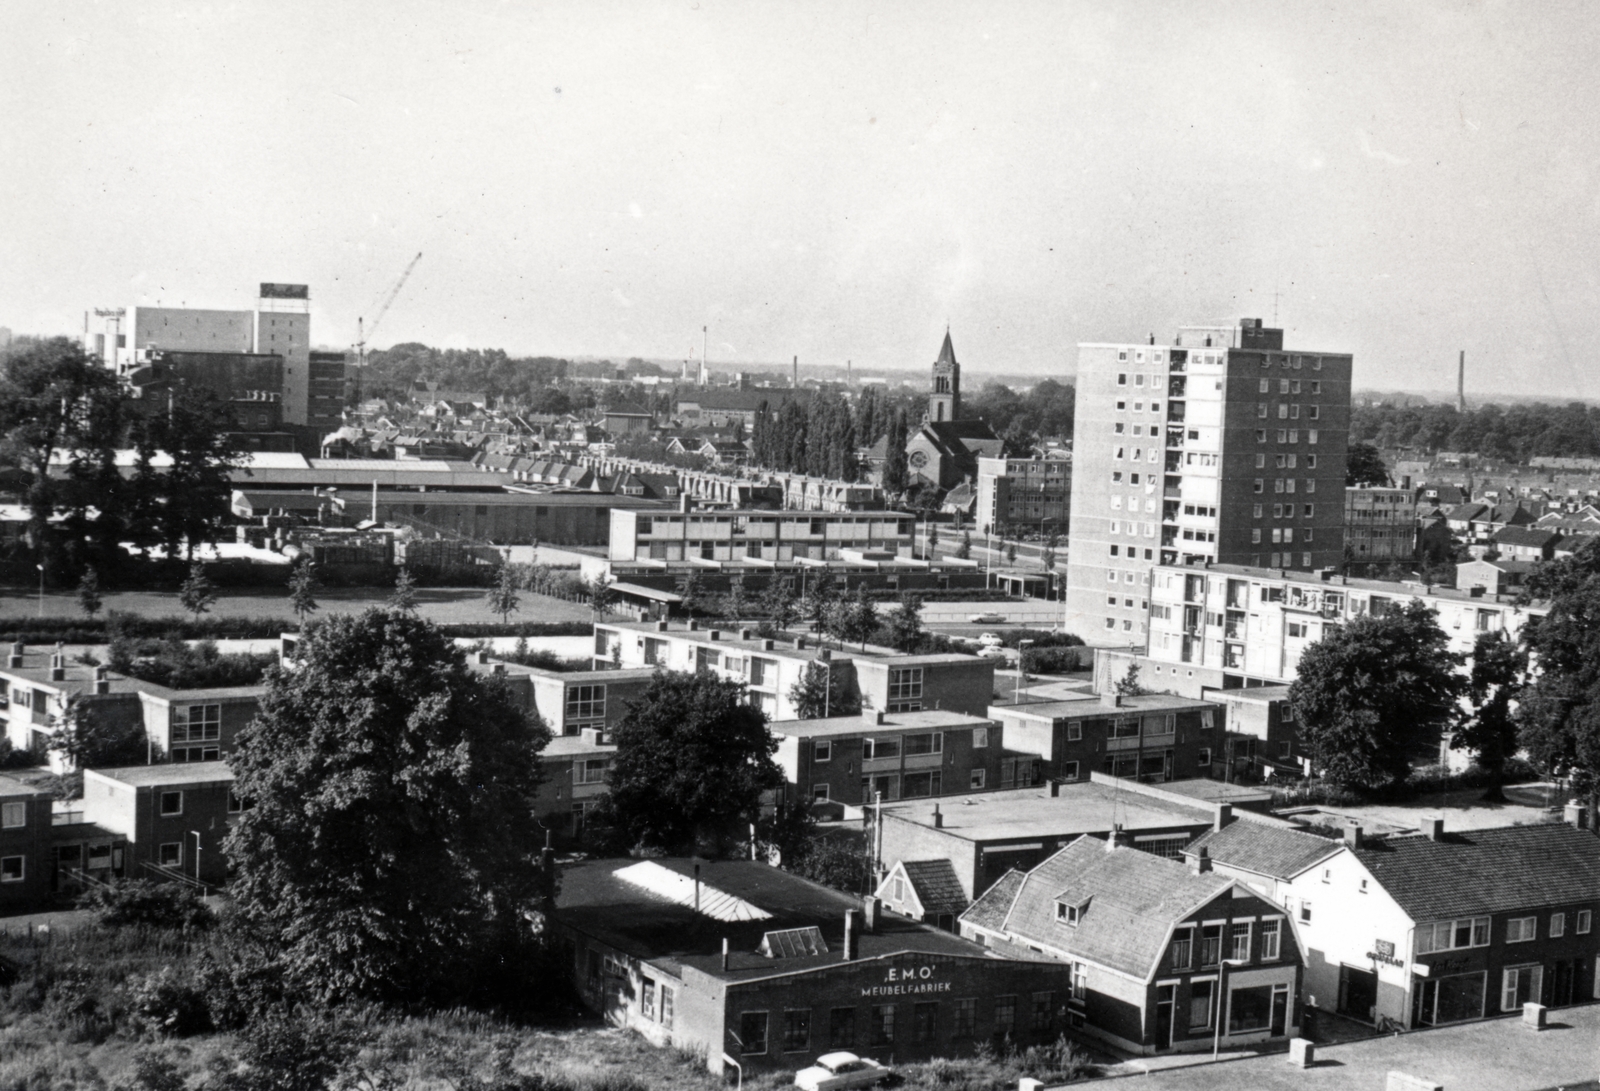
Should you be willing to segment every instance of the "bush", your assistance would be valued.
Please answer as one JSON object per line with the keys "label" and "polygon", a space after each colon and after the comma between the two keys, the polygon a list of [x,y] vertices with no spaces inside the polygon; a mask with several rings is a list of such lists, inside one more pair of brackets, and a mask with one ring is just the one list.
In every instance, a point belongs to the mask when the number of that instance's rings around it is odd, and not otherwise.
{"label": "bush", "polygon": [[135,640],[118,634],[112,641],[108,653],[110,667],[119,673],[174,689],[214,688],[257,685],[261,682],[266,672],[278,660],[274,654],[221,654],[211,640],[205,639],[192,647],[176,638]]}
{"label": "bush", "polygon": [[212,1022],[203,993],[195,984],[185,979],[169,965],[154,973],[135,976],[127,985],[129,1015],[134,1026],[143,1032],[163,1037],[185,1037],[211,1031]]}
{"label": "bush", "polygon": [[98,923],[107,927],[136,926],[197,932],[209,928],[214,921],[212,913],[193,889],[184,885],[139,879],[91,889],[80,902],[81,906],[95,912]]}

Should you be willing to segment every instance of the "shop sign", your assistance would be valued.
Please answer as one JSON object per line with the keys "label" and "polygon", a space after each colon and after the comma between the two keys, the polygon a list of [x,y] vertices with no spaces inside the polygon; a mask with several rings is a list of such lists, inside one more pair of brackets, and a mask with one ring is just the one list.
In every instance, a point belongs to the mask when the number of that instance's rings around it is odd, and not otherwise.
{"label": "shop sign", "polygon": [[860,995],[867,998],[926,994],[948,992],[953,990],[953,983],[932,980],[935,968],[931,965],[888,966],[882,985],[862,986]]}
{"label": "shop sign", "polygon": [[1384,940],[1375,940],[1374,949],[1366,954],[1366,958],[1374,962],[1403,969],[1404,963],[1395,957],[1395,946],[1393,942]]}

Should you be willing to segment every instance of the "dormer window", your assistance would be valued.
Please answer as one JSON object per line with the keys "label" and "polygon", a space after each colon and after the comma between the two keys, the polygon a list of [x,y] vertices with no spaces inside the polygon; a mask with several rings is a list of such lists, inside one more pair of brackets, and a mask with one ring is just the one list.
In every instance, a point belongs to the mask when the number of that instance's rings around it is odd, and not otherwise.
{"label": "dormer window", "polygon": [[1084,901],[1073,903],[1057,900],[1056,905],[1056,921],[1075,927],[1079,924],[1088,903],[1086,898]]}

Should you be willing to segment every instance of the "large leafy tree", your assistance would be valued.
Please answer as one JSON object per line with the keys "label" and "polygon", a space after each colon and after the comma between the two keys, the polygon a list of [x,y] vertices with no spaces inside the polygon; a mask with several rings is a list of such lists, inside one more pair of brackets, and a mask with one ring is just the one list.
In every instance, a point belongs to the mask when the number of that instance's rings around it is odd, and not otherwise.
{"label": "large leafy tree", "polygon": [[1600,539],[1590,539],[1571,556],[1539,566],[1528,576],[1524,598],[1549,601],[1548,614],[1530,617],[1521,635],[1533,667],[1517,708],[1521,742],[1532,760],[1548,774],[1569,779],[1574,793],[1587,800],[1590,830],[1600,816]]}
{"label": "large leafy tree", "polygon": [[[191,561],[199,544],[216,541],[223,527],[231,523],[231,471],[243,463],[243,453],[229,433],[234,426],[229,408],[210,391],[181,388],[168,392],[164,409],[137,423],[131,432],[139,455],[133,484],[139,520],[153,538],[165,547],[168,558],[177,557],[181,545]],[[164,467],[156,462],[157,451],[168,456]]]}
{"label": "large leafy tree", "polygon": [[611,820],[626,843],[671,852],[716,851],[747,839],[749,825],[759,820],[763,793],[782,786],[782,773],[771,758],[777,747],[762,710],[750,704],[743,684],[704,674],[657,672],[642,696],[629,707],[612,732],[617,749],[609,774]]}
{"label": "large leafy tree", "polygon": [[[61,336],[46,340],[22,339],[0,356],[0,457],[28,473],[26,500],[30,515],[29,534],[32,547],[47,571],[53,572],[62,558],[48,547],[48,522],[67,491],[75,492],[84,510],[91,506],[115,514],[117,503],[92,496],[89,483],[100,480],[119,437],[116,425],[118,399],[115,376],[75,342]],[[50,462],[55,451],[68,452],[70,488],[50,475]]]}
{"label": "large leafy tree", "polygon": [[369,997],[384,1000],[446,999],[462,996],[500,944],[515,944],[541,888],[537,854],[542,841],[532,805],[548,730],[519,706],[502,682],[472,673],[461,650],[434,625],[408,613],[372,609],[359,616],[335,615],[307,625],[292,668],[272,673],[257,719],[240,733],[230,761],[245,810],[225,846],[237,874],[233,888],[242,924],[267,944],[291,982],[317,998]]}
{"label": "large leafy tree", "polygon": [[921,615],[922,601],[919,597],[907,592],[900,597],[899,605],[887,618],[893,647],[900,652],[914,652],[920,647],[924,639],[924,629]]}
{"label": "large leafy tree", "polygon": [[1476,764],[1490,776],[1483,799],[1490,802],[1504,802],[1503,783],[1504,767],[1519,749],[1518,727],[1513,710],[1527,670],[1527,655],[1523,648],[1500,632],[1489,632],[1478,635],[1472,656],[1467,689],[1471,710],[1452,742],[1452,747],[1474,751]]}
{"label": "large leafy tree", "polygon": [[1347,486],[1367,485],[1380,487],[1389,485],[1389,471],[1377,448],[1369,443],[1353,443],[1348,446],[1347,457]]}
{"label": "large leafy tree", "polygon": [[1384,616],[1362,616],[1329,634],[1303,652],[1289,698],[1301,723],[1301,736],[1322,776],[1346,787],[1377,787],[1407,779],[1412,759],[1437,744],[1458,719],[1458,701],[1466,682],[1458,672],[1463,658],[1451,652],[1432,608],[1417,599]]}

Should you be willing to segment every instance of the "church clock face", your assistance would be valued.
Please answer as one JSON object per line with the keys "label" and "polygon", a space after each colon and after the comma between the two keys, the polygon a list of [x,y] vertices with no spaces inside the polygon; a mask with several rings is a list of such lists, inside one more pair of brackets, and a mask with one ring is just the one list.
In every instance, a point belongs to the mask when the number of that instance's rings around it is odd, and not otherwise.
{"label": "church clock face", "polygon": [[911,453],[908,460],[911,467],[919,470],[926,466],[928,459],[927,454],[923,451],[919,450]]}

